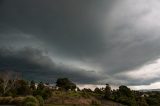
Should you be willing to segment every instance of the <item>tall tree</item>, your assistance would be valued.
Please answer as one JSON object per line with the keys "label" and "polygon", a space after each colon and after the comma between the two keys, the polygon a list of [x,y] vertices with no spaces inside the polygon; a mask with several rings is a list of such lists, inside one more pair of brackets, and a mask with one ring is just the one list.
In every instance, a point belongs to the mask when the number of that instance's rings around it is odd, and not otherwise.
{"label": "tall tree", "polygon": [[57,78],[56,84],[57,88],[58,86],[59,88],[67,91],[68,90],[75,90],[76,89],[76,85],[67,78],[59,78],[58,80]]}
{"label": "tall tree", "polygon": [[31,94],[31,90],[29,84],[29,82],[24,80],[17,80],[15,86],[16,84],[16,89],[17,95],[23,95],[23,96]]}
{"label": "tall tree", "polygon": [[32,80],[30,83],[30,88],[31,90],[35,90],[36,89],[35,82]]}
{"label": "tall tree", "polygon": [[15,87],[15,83],[18,78],[18,74],[14,72],[10,71],[7,71],[0,73],[0,77],[1,79],[0,84],[1,90],[0,95],[2,96],[6,94],[8,92]]}
{"label": "tall tree", "polygon": [[39,95],[43,97],[43,99],[45,99],[49,98],[52,94],[52,92],[50,88],[46,86],[45,86],[43,82],[40,82],[37,87],[37,88],[33,93],[34,96]]}
{"label": "tall tree", "polygon": [[119,87],[119,91],[120,95],[127,96],[128,97],[132,97],[132,95],[133,97],[132,92],[127,86],[122,85]]}
{"label": "tall tree", "polygon": [[103,96],[107,99],[110,99],[111,93],[111,88],[109,84],[106,84],[106,86],[104,90],[105,94],[105,96]]}
{"label": "tall tree", "polygon": [[101,89],[97,87],[94,89],[94,93],[99,94],[103,94],[103,93],[102,89]]}
{"label": "tall tree", "polygon": [[37,89],[42,90],[45,88],[44,83],[42,82],[40,82],[37,87]]}

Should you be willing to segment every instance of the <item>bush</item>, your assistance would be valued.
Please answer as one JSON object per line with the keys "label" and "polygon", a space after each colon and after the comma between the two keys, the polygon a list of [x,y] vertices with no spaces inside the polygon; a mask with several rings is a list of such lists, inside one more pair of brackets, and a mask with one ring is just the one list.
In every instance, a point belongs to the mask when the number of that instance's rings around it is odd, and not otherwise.
{"label": "bush", "polygon": [[117,101],[125,105],[130,106],[137,106],[136,103],[135,99],[134,98],[130,98],[125,96],[120,96],[122,97],[119,97]]}
{"label": "bush", "polygon": [[39,102],[38,101],[35,97],[31,96],[28,96],[24,99],[23,104],[25,106],[39,106]]}
{"label": "bush", "polygon": [[83,92],[81,93],[82,97],[86,98],[90,98],[90,97],[89,93]]}
{"label": "bush", "polygon": [[12,104],[15,104],[19,106],[22,106],[23,100],[24,102],[24,97],[16,97],[12,100]]}
{"label": "bush", "polygon": [[37,95],[36,97],[39,102],[39,106],[44,106],[44,101],[42,97],[42,96]]}
{"label": "bush", "polygon": [[12,97],[0,97],[0,104],[11,104],[11,103],[13,99]]}
{"label": "bush", "polygon": [[52,92],[49,88],[45,88],[43,89],[38,89],[33,92],[33,94],[34,96],[39,95],[43,97],[43,99],[48,99],[50,96],[51,98]]}
{"label": "bush", "polygon": [[32,102],[28,102],[23,105],[25,106],[40,106],[36,104],[37,103]]}

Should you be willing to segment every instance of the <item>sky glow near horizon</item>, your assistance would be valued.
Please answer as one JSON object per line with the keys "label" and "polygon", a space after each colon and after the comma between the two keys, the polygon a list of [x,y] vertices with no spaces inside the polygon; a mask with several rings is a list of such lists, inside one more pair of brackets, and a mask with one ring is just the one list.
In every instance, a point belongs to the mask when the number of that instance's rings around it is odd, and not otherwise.
{"label": "sky glow near horizon", "polygon": [[53,84],[58,77],[67,77],[77,83],[81,88],[86,87],[94,88],[103,86],[107,83],[111,84],[115,89],[120,85],[126,85],[134,89],[153,89],[160,88],[160,29],[160,1],[158,0],[117,0],[103,0],[99,1],[89,0],[88,1],[82,0],[73,1],[75,0],[37,0],[13,0],[15,1],[7,0],[1,0],[0,3],[0,71],[7,70],[13,70],[22,74],[27,79],[33,79],[37,81],[47,81]]}

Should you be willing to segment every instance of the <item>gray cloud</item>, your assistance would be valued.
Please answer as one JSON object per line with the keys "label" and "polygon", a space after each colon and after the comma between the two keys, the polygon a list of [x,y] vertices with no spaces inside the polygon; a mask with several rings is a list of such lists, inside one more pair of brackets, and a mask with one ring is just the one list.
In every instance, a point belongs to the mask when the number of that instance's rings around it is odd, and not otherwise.
{"label": "gray cloud", "polygon": [[30,80],[33,79],[34,79],[38,81],[40,80],[44,81],[55,82],[56,79],[60,77],[68,77],[74,81],[78,83],[95,83],[100,79],[98,75],[92,70],[76,69],[78,68],[71,67],[67,67],[67,66],[60,63],[56,63],[52,60],[50,58],[47,54],[47,53],[43,51],[38,49],[30,48],[27,47],[19,50],[15,50],[10,48],[6,49],[0,49],[0,69],[1,71],[10,70],[15,71],[23,75],[21,76]]}
{"label": "gray cloud", "polygon": [[[159,7],[154,4],[160,4],[156,1],[148,2],[144,0],[140,1],[137,0],[133,1],[126,0],[122,1],[114,0],[103,0],[99,1],[89,0],[85,1],[85,0],[76,1],[72,0],[60,0],[62,1],[54,0],[31,0],[13,0],[15,1],[6,0],[0,2],[0,47],[4,49],[8,47],[14,48],[14,51],[4,51],[10,55],[1,55],[2,60],[6,62],[0,66],[3,67],[9,67],[21,69],[28,73],[27,75],[32,77],[37,76],[36,79],[45,79],[45,76],[49,76],[57,78],[66,75],[81,83],[97,83],[102,81],[104,83],[124,83],[128,85],[134,85],[149,84],[159,80],[155,78],[152,80],[147,79],[141,82],[137,82],[136,79],[132,79],[125,76],[117,77],[116,75],[122,72],[127,72],[140,67],[159,58],[160,52],[160,47],[159,24],[156,18],[160,16],[157,12]],[[67,64],[70,60],[70,64],[81,63],[95,71],[91,74],[87,74],[92,72],[85,68],[81,69],[82,64],[75,64],[78,65],[71,68]],[[48,52],[48,56],[43,56],[42,51],[38,51],[41,49]],[[38,49],[33,50],[23,49],[25,47],[29,48],[33,47]],[[58,61],[61,61],[63,65],[57,65]],[[13,61],[20,61],[19,65]],[[25,70],[31,69],[31,71],[25,71]],[[53,72],[53,75],[49,74]]]}

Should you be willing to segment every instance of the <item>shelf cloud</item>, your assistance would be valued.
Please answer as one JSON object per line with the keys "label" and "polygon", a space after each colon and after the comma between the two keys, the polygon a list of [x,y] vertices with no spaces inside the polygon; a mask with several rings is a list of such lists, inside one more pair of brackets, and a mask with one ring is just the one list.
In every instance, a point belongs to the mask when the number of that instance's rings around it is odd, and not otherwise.
{"label": "shelf cloud", "polygon": [[[154,62],[159,60],[160,52],[160,30],[159,32],[160,24],[159,20],[160,16],[159,10],[160,8],[160,2],[157,0],[152,1],[142,0],[141,1],[137,0],[132,1],[128,0],[118,1],[120,0],[104,0],[98,1],[90,0],[84,1],[86,0],[59,0],[16,0],[12,1],[8,0],[1,0],[0,3],[0,70],[2,71],[8,69],[22,73],[26,79],[30,79],[41,80],[53,82],[59,77],[68,77],[81,84],[95,84],[99,85],[107,83],[114,84],[124,84],[132,86],[150,85],[152,83],[160,82],[160,78],[155,76],[159,71],[151,67],[158,67],[159,62]],[[145,72],[146,77],[139,77],[135,75],[144,75]],[[151,70],[145,70],[146,67]]]}

